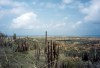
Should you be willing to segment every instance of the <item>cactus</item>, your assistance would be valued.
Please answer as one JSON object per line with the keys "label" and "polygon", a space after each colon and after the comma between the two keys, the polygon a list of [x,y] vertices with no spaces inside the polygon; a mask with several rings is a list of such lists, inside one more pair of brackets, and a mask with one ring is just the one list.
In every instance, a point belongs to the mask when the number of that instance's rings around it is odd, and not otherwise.
{"label": "cactus", "polygon": [[46,52],[46,56],[48,68],[53,68],[51,67],[57,68],[57,64],[59,55],[59,47],[56,42],[55,42],[51,40],[51,41],[47,43]]}

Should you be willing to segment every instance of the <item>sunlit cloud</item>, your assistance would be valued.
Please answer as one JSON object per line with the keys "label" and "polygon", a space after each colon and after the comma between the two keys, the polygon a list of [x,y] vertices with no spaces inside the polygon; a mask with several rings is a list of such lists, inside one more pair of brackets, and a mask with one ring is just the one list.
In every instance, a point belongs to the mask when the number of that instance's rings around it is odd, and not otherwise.
{"label": "sunlit cloud", "polygon": [[94,22],[99,21],[100,23],[99,17],[100,19],[100,6],[99,8],[100,4],[100,0],[91,0],[90,5],[85,7],[86,6],[81,7],[82,14],[83,13],[87,15],[84,17],[85,21],[93,21]]}
{"label": "sunlit cloud", "polygon": [[[6,29],[4,30],[9,29],[10,31],[14,31],[19,30],[19,34],[21,31],[21,30],[25,30],[30,31],[34,30],[40,32],[40,33],[45,30],[49,30],[51,33],[54,32],[54,34],[60,34],[62,32],[69,34],[77,34],[83,30],[84,30],[82,34],[87,33],[94,30],[97,31],[100,29],[99,26],[97,29],[96,26],[98,25],[91,25],[94,23],[100,23],[100,13],[99,15],[100,9],[100,0],[68,0],[45,0],[47,1],[43,0],[39,1],[40,0],[28,0],[30,1],[25,0],[19,1],[21,0],[0,0],[0,25],[4,25],[2,26],[0,26],[1,30]],[[92,26],[93,28],[90,29],[88,26]],[[94,32],[97,33],[98,35],[98,32]],[[5,26],[6,28],[3,27]],[[87,29],[84,29],[85,28]]]}
{"label": "sunlit cloud", "polygon": [[19,29],[21,29],[19,28],[23,29],[27,28],[25,29],[29,28],[33,28],[34,27],[37,20],[37,15],[36,14],[32,12],[28,12],[28,13],[23,14],[20,16],[14,19],[13,20],[11,24],[11,27]]}

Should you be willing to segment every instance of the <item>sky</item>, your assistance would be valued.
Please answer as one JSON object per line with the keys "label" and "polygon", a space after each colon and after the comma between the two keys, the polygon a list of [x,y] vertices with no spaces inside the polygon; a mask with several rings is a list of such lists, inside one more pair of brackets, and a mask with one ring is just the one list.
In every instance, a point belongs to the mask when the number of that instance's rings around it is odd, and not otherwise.
{"label": "sky", "polygon": [[100,4],[100,0],[0,0],[0,32],[1,32],[5,33],[9,35],[13,35],[13,33],[16,33],[18,35],[44,35],[46,30],[47,32],[48,30],[48,34],[51,35],[55,35],[72,36],[76,36],[93,35],[100,35]]}

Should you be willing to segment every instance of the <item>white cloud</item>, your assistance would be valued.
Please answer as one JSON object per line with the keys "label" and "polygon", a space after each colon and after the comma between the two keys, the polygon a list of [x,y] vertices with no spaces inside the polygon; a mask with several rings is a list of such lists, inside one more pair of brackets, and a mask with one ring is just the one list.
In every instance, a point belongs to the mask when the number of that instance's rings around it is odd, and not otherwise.
{"label": "white cloud", "polygon": [[63,0],[64,5],[65,4],[69,4],[73,2],[73,0]]}
{"label": "white cloud", "polygon": [[67,25],[66,24],[66,23],[59,23],[55,25],[54,28],[61,28]]}
{"label": "white cloud", "polygon": [[33,28],[36,24],[37,19],[37,15],[36,14],[32,12],[28,12],[28,13],[23,14],[20,16],[12,20],[14,21],[11,23],[11,27],[17,29],[22,29],[20,28],[25,29],[29,29]]}
{"label": "white cloud", "polygon": [[53,8],[57,7],[57,4],[51,3],[47,3],[46,6],[46,8]]}
{"label": "white cloud", "polygon": [[92,22],[100,21],[99,17],[100,19],[100,0],[92,0],[90,3],[90,5],[85,7],[84,4],[81,8],[81,12],[85,14],[86,16],[84,18],[85,21],[94,21]]}
{"label": "white cloud", "polygon": [[48,29],[51,29],[52,26],[52,29],[61,29],[61,28],[66,26],[66,23],[49,23],[51,24],[47,24]]}
{"label": "white cloud", "polygon": [[24,2],[20,2],[12,0],[0,0],[0,6],[8,6],[15,7],[22,6],[26,6],[24,7],[29,6]]}
{"label": "white cloud", "polygon": [[74,2],[74,0],[61,0],[61,3],[56,3],[48,2],[46,3],[42,2],[41,1],[40,6],[43,6],[47,8],[52,8],[61,9],[65,9],[67,5],[68,5]]}
{"label": "white cloud", "polygon": [[70,4],[74,2],[74,0],[62,0],[61,4],[59,6],[60,9],[64,9]]}
{"label": "white cloud", "polygon": [[[0,12],[0,18],[4,18],[2,17],[10,15],[16,15],[14,16],[18,15],[22,15],[21,14],[31,11],[28,9],[30,9],[27,3],[23,2],[19,2],[12,0],[0,0],[0,6],[2,10],[1,9]],[[10,8],[4,8],[2,9],[2,6],[8,7]]]}
{"label": "white cloud", "polygon": [[72,25],[72,28],[76,28],[80,26],[83,22],[81,21],[80,21],[76,22],[76,23]]}
{"label": "white cloud", "polygon": [[[53,22],[45,24],[39,21],[38,22],[37,16],[38,15],[32,12],[28,12],[28,13],[23,14],[18,17],[13,19],[11,24],[11,28],[16,29],[31,29],[29,30],[34,29],[39,29],[43,30],[48,29],[49,30],[54,29],[58,29],[58,30],[66,26],[66,23],[55,23]],[[52,28],[51,29],[51,27],[52,27]]]}
{"label": "white cloud", "polygon": [[24,7],[14,7],[16,8],[13,8],[8,12],[12,14],[18,15],[28,12],[28,10]]}
{"label": "white cloud", "polygon": [[4,5],[2,6],[6,5],[10,5],[12,1],[13,0],[0,0],[0,5]]}

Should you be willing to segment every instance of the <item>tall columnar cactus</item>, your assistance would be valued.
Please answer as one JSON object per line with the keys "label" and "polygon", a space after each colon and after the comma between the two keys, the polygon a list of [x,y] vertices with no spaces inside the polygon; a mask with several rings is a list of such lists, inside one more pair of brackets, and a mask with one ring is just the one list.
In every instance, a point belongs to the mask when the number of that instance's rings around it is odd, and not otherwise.
{"label": "tall columnar cactus", "polygon": [[46,56],[48,68],[57,68],[57,65],[59,53],[59,47],[56,42],[55,42],[51,40],[51,42],[50,40],[47,44],[46,51]]}
{"label": "tall columnar cactus", "polygon": [[59,53],[59,48],[58,44],[54,41],[50,40],[52,41],[49,40],[48,42],[47,36],[47,32],[46,30],[45,39],[45,44],[46,46],[45,51],[47,64],[48,68],[57,68],[57,65]]}
{"label": "tall columnar cactus", "polygon": [[16,34],[14,32],[13,39],[14,41],[16,38]]}

